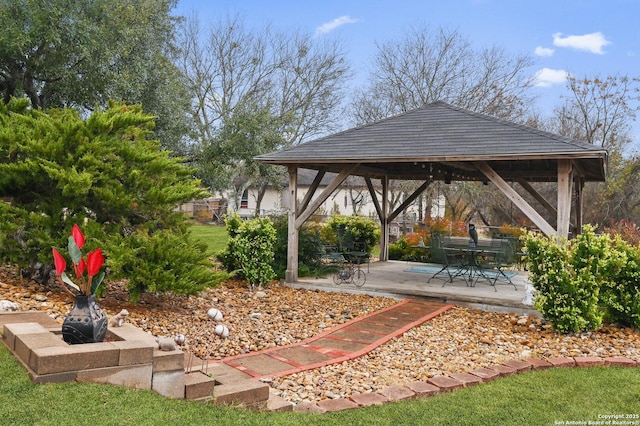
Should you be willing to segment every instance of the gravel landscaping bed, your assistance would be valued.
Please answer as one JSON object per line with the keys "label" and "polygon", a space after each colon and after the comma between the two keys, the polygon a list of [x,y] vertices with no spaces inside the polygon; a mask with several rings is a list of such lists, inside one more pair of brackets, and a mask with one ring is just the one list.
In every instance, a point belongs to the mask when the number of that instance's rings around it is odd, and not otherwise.
{"label": "gravel landscaping bed", "polygon": [[[531,357],[586,356],[612,357],[621,356],[640,361],[640,331],[630,328],[607,326],[594,332],[564,335],[555,332],[542,319],[456,307],[357,359],[284,377],[272,378],[271,385],[281,397],[293,402],[317,401],[329,398],[347,397],[354,393],[373,392],[388,386],[399,385],[440,375],[469,371],[504,361]],[[214,359],[299,342],[352,319],[398,303],[395,299],[374,296],[294,289],[276,284],[252,293],[243,283],[229,282],[198,296],[165,296],[145,295],[137,305],[130,304],[122,283],[110,284],[107,295],[98,302],[110,317],[125,309],[129,311],[128,322],[157,336],[172,336],[179,333],[186,335],[189,344],[188,349],[202,359]],[[34,283],[23,282],[6,268],[0,271],[0,299],[17,303],[20,310],[43,310],[61,323],[73,304],[67,295],[55,287],[44,287]],[[221,322],[230,329],[229,338],[222,340],[212,332],[216,323],[206,317],[209,308],[217,308],[225,315]]]}

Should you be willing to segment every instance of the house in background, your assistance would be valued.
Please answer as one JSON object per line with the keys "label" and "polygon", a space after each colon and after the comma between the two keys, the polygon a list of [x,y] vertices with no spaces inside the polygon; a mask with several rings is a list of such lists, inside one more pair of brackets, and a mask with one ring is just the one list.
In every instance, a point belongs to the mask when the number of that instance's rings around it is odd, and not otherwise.
{"label": "house in background", "polygon": [[[365,182],[361,178],[353,177],[346,182],[324,203],[317,213],[321,216],[330,216],[334,214],[352,215],[357,214],[367,217],[376,217],[375,208],[370,198]],[[287,213],[285,206],[289,206],[288,193],[288,184],[285,183],[282,188],[268,187],[262,200],[259,212],[256,213],[258,193],[258,188],[250,187],[244,191],[238,206],[233,202],[231,196],[228,208],[229,213],[236,211],[244,218]],[[311,170],[301,169],[298,174],[298,196],[303,199],[313,182],[316,172]],[[318,189],[322,191],[336,175],[328,172],[323,178]]]}
{"label": "house in background", "polygon": [[[256,212],[257,205],[258,189],[254,187],[250,187],[244,191],[238,203],[234,202],[234,197],[227,193],[224,197],[211,198],[182,205],[180,210],[203,222],[223,223],[223,216],[237,211],[240,216],[247,219],[258,216],[283,215],[287,213],[289,191],[286,183],[282,188],[269,187],[266,191],[261,204],[259,212]],[[330,217],[335,214],[344,215],[359,215],[377,220],[377,214],[364,179],[355,176],[347,179],[322,205],[317,211],[316,216]],[[414,203],[407,208],[404,214],[391,224],[390,235],[396,237],[406,233],[413,232],[413,225],[419,219],[418,204]],[[316,171],[304,169],[298,169],[298,196],[300,200],[304,198],[312,184],[316,175]],[[431,210],[433,217],[444,217],[444,200],[442,195],[438,200],[434,200]],[[322,191],[336,176],[332,173],[326,173],[319,185],[318,192]],[[380,190],[374,182],[374,189]]]}

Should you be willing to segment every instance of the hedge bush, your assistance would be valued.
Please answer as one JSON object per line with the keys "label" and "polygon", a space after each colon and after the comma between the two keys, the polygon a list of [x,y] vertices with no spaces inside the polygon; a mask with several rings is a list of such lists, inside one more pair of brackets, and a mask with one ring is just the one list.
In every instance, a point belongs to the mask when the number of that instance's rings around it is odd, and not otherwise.
{"label": "hedge bush", "polygon": [[274,245],[276,241],[276,231],[269,218],[257,218],[243,221],[237,213],[227,218],[226,224],[229,237],[227,247],[218,257],[228,271],[234,273],[247,280],[251,287],[265,285],[275,278],[275,273],[272,266],[274,255]]}
{"label": "hedge bush", "polygon": [[354,243],[364,244],[369,256],[372,252],[374,247],[379,243],[380,235],[380,229],[378,224],[371,219],[360,216],[346,216],[334,215],[328,219],[325,226],[326,230],[322,233],[324,241],[330,244],[338,245],[345,250],[352,249]]}
{"label": "hedge bush", "polygon": [[609,234],[596,235],[593,226],[586,225],[583,229],[583,233],[573,240],[560,242],[538,234],[528,233],[523,238],[527,253],[527,265],[530,279],[536,291],[534,305],[552,325],[554,329],[564,333],[594,330],[602,324],[604,318],[626,325],[640,326],[640,292],[638,285],[640,274],[640,249],[636,246],[631,246],[619,237],[612,239]]}
{"label": "hedge bush", "polygon": [[617,235],[613,239],[612,244],[613,248],[606,273],[611,278],[604,282],[600,294],[601,299],[606,310],[605,314],[608,321],[618,323],[622,325],[640,327],[640,246],[632,245]]}
{"label": "hedge bush", "polygon": [[138,230],[123,238],[117,234],[104,241],[104,248],[109,253],[108,266],[118,271],[117,277],[127,279],[127,286],[132,302],[138,301],[143,293],[148,292],[153,293],[196,294],[208,287],[215,286],[228,277],[226,273],[215,270],[206,243],[192,238],[188,232],[182,233],[178,231],[164,230],[157,231],[152,235],[145,230]]}

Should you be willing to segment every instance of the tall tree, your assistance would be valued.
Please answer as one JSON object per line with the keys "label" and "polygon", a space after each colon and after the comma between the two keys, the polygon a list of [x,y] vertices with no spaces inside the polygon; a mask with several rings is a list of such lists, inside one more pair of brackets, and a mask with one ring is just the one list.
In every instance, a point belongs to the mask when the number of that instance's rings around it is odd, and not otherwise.
{"label": "tall tree", "polygon": [[555,111],[554,129],[560,134],[590,143],[612,151],[623,151],[631,141],[630,134],[631,124],[636,118],[637,112],[640,108],[640,78],[624,76],[608,76],[603,78],[599,76],[579,78],[570,75],[567,81],[568,95],[564,96],[565,101],[563,105]]}
{"label": "tall tree", "polygon": [[571,75],[567,81],[567,93],[562,106],[556,109],[551,123],[553,132],[602,147],[609,151],[609,174],[607,182],[586,187],[584,195],[585,205],[584,219],[588,222],[605,225],[611,220],[629,220],[640,224],[640,196],[637,190],[638,181],[636,172],[640,167],[640,160],[634,151],[638,149],[631,136],[631,125],[640,109],[640,78],[617,75],[611,75],[604,77],[597,76],[578,78]]}
{"label": "tall tree", "polygon": [[0,5],[0,91],[5,104],[13,97],[27,97],[34,108],[72,107],[86,113],[98,106],[105,108],[110,99],[133,104],[141,104],[147,112],[159,116],[156,131],[164,146],[179,152],[184,151],[182,138],[188,129],[188,122],[184,113],[188,98],[178,71],[173,64],[173,56],[176,52],[173,38],[177,19],[170,14],[177,0],[1,0]]}
{"label": "tall tree", "polygon": [[353,115],[358,124],[368,123],[413,109],[434,101],[442,100],[463,108],[504,118],[520,117],[528,104],[527,90],[531,84],[530,78],[525,71],[533,64],[528,56],[512,55],[499,47],[476,50],[460,32],[440,28],[434,31],[425,26],[411,28],[403,38],[378,44],[373,68],[370,73],[366,86],[358,91],[352,104]]}
{"label": "tall tree", "polygon": [[[245,26],[243,20],[237,17],[228,17],[215,23],[210,29],[203,29],[197,18],[191,17],[182,26],[181,46],[183,54],[178,66],[186,76],[193,101],[191,112],[195,124],[194,143],[200,147],[197,152],[214,152],[216,156],[195,157],[200,170],[219,170],[223,176],[204,174],[201,178],[215,191],[227,191],[229,181],[238,177],[236,173],[229,174],[228,164],[237,163],[240,158],[220,136],[237,135],[241,124],[267,120],[268,133],[276,132],[282,135],[278,145],[263,144],[258,147],[269,150],[284,148],[332,130],[341,117],[337,112],[349,72],[338,42],[314,39],[308,35],[295,32],[287,34],[274,32],[271,28],[251,29]],[[250,175],[245,185],[255,184],[255,175]],[[256,155],[263,153],[253,148],[246,148]],[[254,114],[254,119],[246,120],[248,114]]]}

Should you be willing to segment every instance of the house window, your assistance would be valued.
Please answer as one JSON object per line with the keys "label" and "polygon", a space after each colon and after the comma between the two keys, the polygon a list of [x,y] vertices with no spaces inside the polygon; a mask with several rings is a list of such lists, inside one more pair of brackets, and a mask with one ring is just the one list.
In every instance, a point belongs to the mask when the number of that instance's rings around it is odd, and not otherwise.
{"label": "house window", "polygon": [[248,190],[249,189],[245,189],[242,195],[242,197],[240,203],[240,208],[248,208],[249,201]]}

